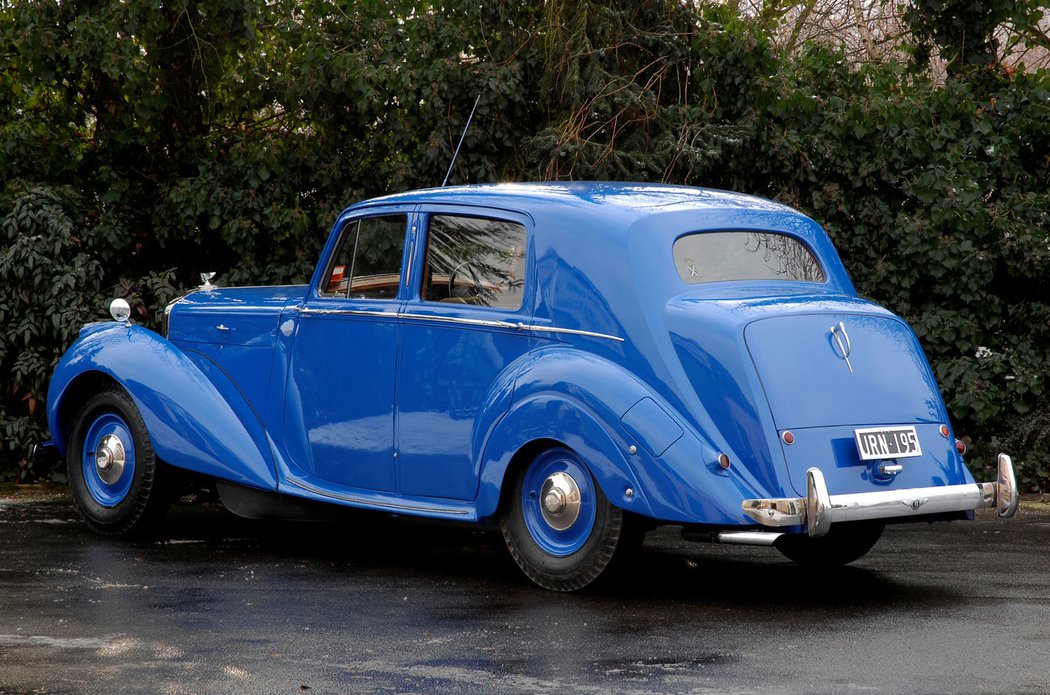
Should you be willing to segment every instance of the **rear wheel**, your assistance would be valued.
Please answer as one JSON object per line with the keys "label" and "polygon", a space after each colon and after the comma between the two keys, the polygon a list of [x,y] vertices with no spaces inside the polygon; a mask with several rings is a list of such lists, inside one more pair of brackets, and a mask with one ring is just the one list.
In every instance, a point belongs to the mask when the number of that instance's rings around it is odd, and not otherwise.
{"label": "rear wheel", "polygon": [[867,553],[880,538],[884,528],[883,523],[871,522],[847,522],[847,523],[832,524],[826,536],[813,537],[803,534],[793,534],[781,536],[775,543],[775,547],[787,558],[800,565],[818,567],[828,567],[845,565],[858,559]]}
{"label": "rear wheel", "polygon": [[588,585],[598,578],[632,536],[626,532],[624,512],[610,504],[574,451],[558,447],[544,451],[529,463],[518,475],[509,501],[501,517],[501,528],[510,553],[523,572],[539,586],[558,591],[575,591]]}
{"label": "rear wheel", "polygon": [[91,529],[103,535],[128,534],[144,530],[167,509],[168,500],[157,485],[161,469],[140,414],[129,394],[116,385],[99,392],[89,398],[77,413],[70,436],[67,458],[68,477],[75,506]]}

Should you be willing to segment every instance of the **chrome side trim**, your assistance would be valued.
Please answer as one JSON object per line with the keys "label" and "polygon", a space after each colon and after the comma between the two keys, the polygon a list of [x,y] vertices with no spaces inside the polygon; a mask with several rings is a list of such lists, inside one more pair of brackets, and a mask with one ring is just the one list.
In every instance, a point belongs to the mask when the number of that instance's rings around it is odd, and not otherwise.
{"label": "chrome side trim", "polygon": [[532,325],[521,322],[513,322],[432,315],[405,313],[402,317],[408,319],[498,328],[512,329],[522,331],[542,332],[567,334],[584,336],[623,342],[624,338],[616,336],[584,330]]}
{"label": "chrome side trim", "polygon": [[409,512],[424,513],[434,513],[461,516],[465,516],[469,514],[468,510],[442,507],[438,506],[411,505],[380,501],[362,497],[337,493],[320,489],[305,482],[287,476],[286,482],[308,492],[321,496],[372,508],[378,508]]}
{"label": "chrome side trim", "polygon": [[545,332],[566,334],[612,340],[619,342],[624,342],[624,338],[617,336],[584,330],[553,327],[533,326],[527,326],[523,324],[517,324],[518,329],[540,332]]}
{"label": "chrome side trim", "polygon": [[297,307],[296,311],[303,315],[337,315],[360,316],[375,317],[398,318],[397,312],[388,312],[372,310],[348,309],[316,309]]}
{"label": "chrome side trim", "polygon": [[[220,313],[224,315],[232,314],[237,315],[245,314],[249,315],[254,314],[275,315],[281,312],[284,307],[273,305],[246,305],[233,303],[229,304],[222,304],[218,303],[210,304],[195,304],[191,301],[186,302],[189,306],[188,311],[194,314],[211,314]],[[180,302],[184,297],[172,302],[172,304]]]}
{"label": "chrome side trim", "polygon": [[820,470],[814,467],[807,470],[807,496],[803,498],[751,499],[742,502],[742,511],[758,524],[769,527],[806,526],[810,536],[826,535],[832,523],[934,514],[996,507],[1000,517],[1006,518],[1013,515],[1017,510],[1018,496],[1011,458],[1001,453],[998,459],[999,472],[996,482],[919,488],[836,495],[829,495],[824,477]]}
{"label": "chrome side trim", "polygon": [[531,325],[520,322],[514,322],[423,314],[407,313],[398,314],[390,312],[356,309],[317,309],[297,307],[296,311],[303,315],[336,315],[396,318],[463,325],[524,331],[567,334],[624,342],[624,338],[602,333],[576,329]]}
{"label": "chrome side trim", "polygon": [[514,329],[519,329],[519,324],[504,321],[464,318],[422,314],[405,313],[400,316],[406,319],[427,321],[434,322],[495,328]]}

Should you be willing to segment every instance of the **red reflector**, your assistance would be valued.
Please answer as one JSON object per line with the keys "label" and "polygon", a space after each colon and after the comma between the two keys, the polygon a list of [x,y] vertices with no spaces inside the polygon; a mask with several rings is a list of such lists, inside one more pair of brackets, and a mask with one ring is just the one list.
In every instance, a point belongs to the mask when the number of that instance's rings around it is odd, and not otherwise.
{"label": "red reflector", "polygon": [[784,443],[790,445],[794,443],[795,439],[793,433],[789,431],[785,431],[782,435],[782,439]]}
{"label": "red reflector", "polygon": [[722,453],[718,457],[718,462],[722,469],[727,469],[730,467],[730,459],[726,454]]}
{"label": "red reflector", "polygon": [[966,444],[962,441],[956,438],[955,445],[957,450],[960,455],[964,455],[966,452]]}
{"label": "red reflector", "polygon": [[947,425],[942,424],[940,427],[940,432],[942,436],[947,437],[949,436],[949,430],[947,426]]}

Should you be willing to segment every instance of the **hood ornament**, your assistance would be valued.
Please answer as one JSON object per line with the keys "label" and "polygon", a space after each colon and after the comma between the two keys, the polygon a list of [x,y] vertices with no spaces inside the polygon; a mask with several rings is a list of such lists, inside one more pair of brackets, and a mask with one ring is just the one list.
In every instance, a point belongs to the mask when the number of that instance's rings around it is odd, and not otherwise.
{"label": "hood ornament", "polygon": [[833,349],[837,346],[836,352],[846,363],[850,373],[855,373],[849,358],[851,353],[851,343],[844,324],[841,320],[836,326],[832,326],[829,330],[834,340]]}

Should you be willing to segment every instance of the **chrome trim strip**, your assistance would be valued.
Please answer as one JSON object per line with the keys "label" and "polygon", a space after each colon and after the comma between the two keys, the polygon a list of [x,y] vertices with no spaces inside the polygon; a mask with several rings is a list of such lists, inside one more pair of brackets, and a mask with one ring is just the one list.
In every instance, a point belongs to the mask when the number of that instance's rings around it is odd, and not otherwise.
{"label": "chrome trim strip", "polygon": [[286,306],[269,305],[271,306],[261,305],[219,304],[196,304],[191,301],[186,302],[188,307],[187,312],[195,315],[220,313],[224,315],[233,314],[252,314],[275,315],[281,312]]}
{"label": "chrome trim strip", "polygon": [[612,340],[620,342],[625,342],[622,337],[590,331],[544,326],[531,325],[520,322],[514,322],[431,315],[406,313],[401,315],[404,318],[409,319],[498,328],[512,329],[522,331],[570,334]]}
{"label": "chrome trim strip", "polygon": [[520,324],[515,324],[510,322],[494,320],[472,319],[468,318],[421,314],[403,313],[400,317],[408,319],[457,324],[496,328],[514,329],[518,329]]}
{"label": "chrome trim strip", "polygon": [[416,506],[379,501],[322,490],[304,482],[291,477],[286,477],[286,482],[307,491],[321,496],[370,507],[405,511],[454,515],[460,516],[469,514],[469,510],[461,509],[444,508],[437,506]]}
{"label": "chrome trim strip", "polygon": [[820,470],[814,467],[807,470],[807,496],[802,498],[753,499],[743,500],[742,511],[757,523],[767,527],[806,526],[810,536],[824,536],[833,523],[903,517],[991,508],[997,508],[998,515],[1004,519],[1016,513],[1018,497],[1011,458],[1001,453],[997,461],[999,469],[996,482],[930,487],[836,495],[829,495],[823,475]]}
{"label": "chrome trim strip", "polygon": [[584,330],[532,325],[516,322],[423,314],[407,313],[396,314],[389,312],[370,310],[348,309],[316,309],[299,307],[295,310],[304,315],[342,315],[392,318],[397,317],[405,319],[454,324],[524,331],[568,334],[612,340],[619,342],[625,342],[622,337]]}
{"label": "chrome trim strip", "polygon": [[559,333],[584,336],[611,340],[619,342],[624,342],[624,338],[618,336],[583,330],[553,327],[533,326],[526,326],[519,324],[520,329],[541,332]]}
{"label": "chrome trim strip", "polygon": [[315,309],[298,307],[294,310],[303,315],[339,315],[358,316],[375,317],[398,318],[397,312],[388,312],[372,310],[348,309]]}

